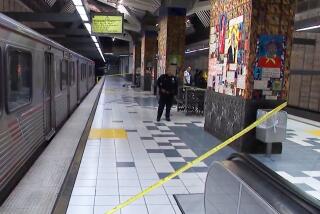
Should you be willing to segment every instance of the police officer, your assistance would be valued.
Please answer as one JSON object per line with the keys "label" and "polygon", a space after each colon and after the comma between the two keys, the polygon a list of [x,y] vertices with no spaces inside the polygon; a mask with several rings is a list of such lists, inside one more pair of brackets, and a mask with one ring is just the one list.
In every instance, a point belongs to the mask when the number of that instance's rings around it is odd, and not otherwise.
{"label": "police officer", "polygon": [[178,80],[176,76],[175,77],[175,72],[176,72],[174,68],[170,66],[166,73],[160,76],[157,81],[157,84],[159,88],[159,95],[160,95],[158,111],[157,117],[157,121],[160,121],[165,105],[166,107],[166,120],[170,122],[170,111],[172,106],[173,100],[175,95],[177,95],[178,89]]}

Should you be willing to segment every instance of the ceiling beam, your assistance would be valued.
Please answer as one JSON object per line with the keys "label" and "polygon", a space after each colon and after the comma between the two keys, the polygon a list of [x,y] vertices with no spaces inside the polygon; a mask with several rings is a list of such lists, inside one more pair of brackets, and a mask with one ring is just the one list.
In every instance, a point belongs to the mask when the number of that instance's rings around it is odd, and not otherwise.
{"label": "ceiling beam", "polygon": [[[313,17],[297,21],[295,21],[295,30],[309,27],[316,26],[320,25],[320,16],[316,16],[314,17]],[[307,32],[317,32],[320,30],[318,29],[314,30],[310,30]]]}
{"label": "ceiling beam", "polygon": [[26,22],[30,21],[35,22],[74,22],[81,21],[81,19],[79,15],[75,13],[74,14],[70,13],[46,13],[38,12],[40,13],[34,12],[4,12],[4,14],[18,21],[22,22],[22,21]]}
{"label": "ceiling beam", "polygon": [[136,31],[134,32],[140,32],[141,30],[141,23],[136,17],[132,11],[131,12],[130,8],[123,6],[124,10],[126,10],[124,14],[125,19],[131,24],[136,26]]}
{"label": "ceiling beam", "polygon": [[187,11],[187,16],[191,15],[200,11],[204,11],[211,10],[211,4],[209,0],[205,1],[197,1],[194,5],[191,10]]}

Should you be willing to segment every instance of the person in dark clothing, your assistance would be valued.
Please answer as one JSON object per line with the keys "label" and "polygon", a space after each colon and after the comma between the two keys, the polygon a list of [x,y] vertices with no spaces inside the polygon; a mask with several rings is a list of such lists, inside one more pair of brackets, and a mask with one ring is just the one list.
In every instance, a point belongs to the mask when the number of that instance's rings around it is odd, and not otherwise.
{"label": "person in dark clothing", "polygon": [[160,95],[158,111],[157,117],[157,121],[160,121],[161,118],[164,110],[164,107],[166,107],[166,120],[170,122],[170,113],[173,101],[175,95],[177,95],[178,89],[178,81],[177,76],[176,78],[174,74],[175,72],[172,68],[171,70],[173,71],[168,71],[167,73],[160,76],[157,81],[157,85],[159,88],[159,95]]}

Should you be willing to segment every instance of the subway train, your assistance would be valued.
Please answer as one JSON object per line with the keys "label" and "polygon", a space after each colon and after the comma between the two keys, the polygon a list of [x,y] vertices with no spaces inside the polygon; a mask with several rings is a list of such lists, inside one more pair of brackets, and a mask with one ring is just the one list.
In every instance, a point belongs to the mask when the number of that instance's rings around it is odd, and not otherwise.
{"label": "subway train", "polygon": [[[39,149],[45,146],[55,133],[58,128],[61,127],[68,117],[92,88],[95,84],[95,66],[94,62],[64,47],[0,13],[0,195],[12,185],[12,181],[15,180],[18,174],[22,174],[26,165]],[[4,199],[0,197],[0,202]]]}

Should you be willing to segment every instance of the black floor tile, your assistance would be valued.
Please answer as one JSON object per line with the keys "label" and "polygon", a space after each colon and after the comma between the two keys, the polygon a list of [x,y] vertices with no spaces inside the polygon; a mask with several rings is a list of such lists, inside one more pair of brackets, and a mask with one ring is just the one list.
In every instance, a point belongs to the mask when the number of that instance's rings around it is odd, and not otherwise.
{"label": "black floor tile", "polygon": [[133,162],[116,162],[116,167],[135,167],[135,163]]}
{"label": "black floor tile", "polygon": [[160,146],[172,146],[172,144],[170,143],[156,143]]}
{"label": "black floor tile", "polygon": [[[162,179],[166,177],[172,173],[158,173],[159,178]],[[178,177],[174,177],[176,178],[172,178],[174,179],[178,179]]]}
{"label": "black floor tile", "polygon": [[175,150],[163,150],[163,154],[164,153],[166,157],[181,157],[181,155]]}
{"label": "black floor tile", "polygon": [[174,146],[175,149],[191,149],[187,146]]}
{"label": "black floor tile", "polygon": [[141,140],[154,140],[154,138],[152,137],[141,137]]}
{"label": "black floor tile", "polygon": [[161,149],[146,149],[147,153],[163,153],[163,150]]}
{"label": "black floor tile", "polygon": [[160,130],[155,126],[147,126],[145,127],[149,130]]}

